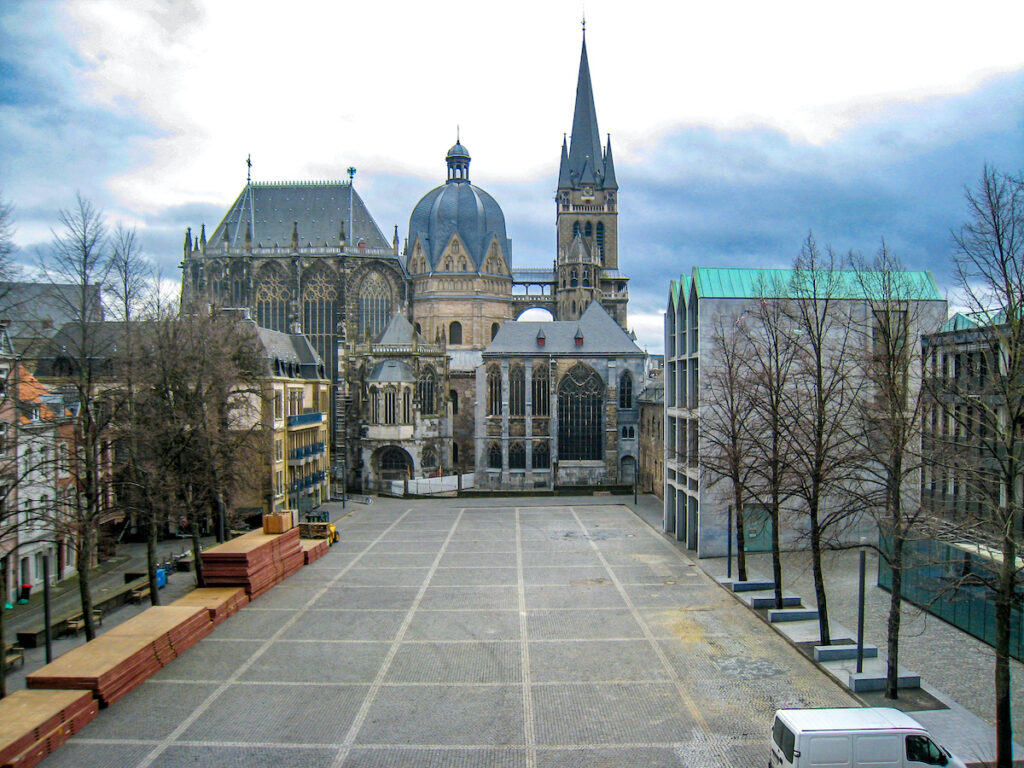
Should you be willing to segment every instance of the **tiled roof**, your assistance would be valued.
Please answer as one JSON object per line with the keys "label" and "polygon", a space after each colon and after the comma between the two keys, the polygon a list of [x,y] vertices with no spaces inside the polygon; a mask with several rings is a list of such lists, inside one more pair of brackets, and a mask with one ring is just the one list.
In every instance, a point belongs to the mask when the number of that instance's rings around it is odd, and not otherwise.
{"label": "tiled roof", "polygon": [[[484,352],[484,356],[553,354],[558,355],[600,356],[609,355],[644,355],[642,351],[597,301],[593,301],[577,321],[550,321],[546,322],[508,321],[503,324],[491,344]],[[537,336],[541,331],[544,335],[545,342],[543,347],[539,346]],[[583,344],[577,347],[576,341],[577,332],[582,335]]]}

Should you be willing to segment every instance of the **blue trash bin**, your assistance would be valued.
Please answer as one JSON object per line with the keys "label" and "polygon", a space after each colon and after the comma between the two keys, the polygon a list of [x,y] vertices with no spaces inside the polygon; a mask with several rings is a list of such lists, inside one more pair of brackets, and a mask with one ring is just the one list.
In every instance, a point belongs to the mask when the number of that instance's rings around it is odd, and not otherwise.
{"label": "blue trash bin", "polygon": [[162,588],[166,586],[167,580],[167,574],[166,569],[160,568],[155,571],[156,577],[156,583],[158,588]]}

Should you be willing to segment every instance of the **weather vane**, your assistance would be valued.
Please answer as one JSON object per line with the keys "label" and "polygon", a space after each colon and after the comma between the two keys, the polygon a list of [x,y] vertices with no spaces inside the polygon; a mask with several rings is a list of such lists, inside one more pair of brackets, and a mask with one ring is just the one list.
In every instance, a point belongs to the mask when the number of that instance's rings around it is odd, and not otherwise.
{"label": "weather vane", "polygon": [[585,6],[582,15],[581,23],[584,39],[585,37],[586,25],[585,12]]}
{"label": "weather vane", "polygon": [[251,170],[252,166],[251,157],[251,152],[247,157],[247,184],[251,184]]}

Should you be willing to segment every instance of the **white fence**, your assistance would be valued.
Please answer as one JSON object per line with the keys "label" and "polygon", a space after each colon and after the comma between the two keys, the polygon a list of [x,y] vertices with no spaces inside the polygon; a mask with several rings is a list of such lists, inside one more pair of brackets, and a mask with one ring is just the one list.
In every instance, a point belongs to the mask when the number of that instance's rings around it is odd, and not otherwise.
{"label": "white fence", "polygon": [[461,489],[474,488],[474,473],[461,474],[461,487],[459,483],[460,475],[411,479],[407,481],[390,481],[390,494],[394,496],[403,496],[407,493],[411,495],[426,495],[448,493],[453,493]]}

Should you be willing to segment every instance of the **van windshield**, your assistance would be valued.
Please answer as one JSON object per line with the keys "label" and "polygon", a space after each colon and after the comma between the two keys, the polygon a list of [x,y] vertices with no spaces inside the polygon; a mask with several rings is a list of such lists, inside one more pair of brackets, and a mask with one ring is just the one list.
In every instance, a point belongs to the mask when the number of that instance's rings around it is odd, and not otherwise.
{"label": "van windshield", "polygon": [[788,763],[792,763],[794,758],[795,738],[794,734],[778,716],[776,716],[773,727],[773,741],[780,750]]}

